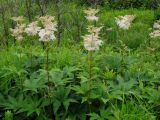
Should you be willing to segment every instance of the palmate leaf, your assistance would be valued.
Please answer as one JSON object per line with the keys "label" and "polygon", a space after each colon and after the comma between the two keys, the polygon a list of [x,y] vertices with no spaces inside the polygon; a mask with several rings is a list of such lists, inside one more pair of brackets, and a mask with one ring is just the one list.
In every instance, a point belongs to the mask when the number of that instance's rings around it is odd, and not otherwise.
{"label": "palmate leaf", "polygon": [[91,118],[89,119],[92,120],[105,120],[101,118],[98,114],[95,113],[91,113],[89,114]]}
{"label": "palmate leaf", "polygon": [[21,76],[23,74],[28,74],[26,73],[28,72],[23,69],[19,69],[15,66],[8,66],[10,67],[4,68],[1,70],[3,73],[2,77],[1,75],[0,77],[3,78],[7,78],[9,76],[13,76],[11,77],[17,76]]}
{"label": "palmate leaf", "polygon": [[41,103],[41,100],[35,99],[33,99],[29,97],[26,99],[24,99],[23,95],[20,95],[16,97],[8,96],[8,100],[6,100],[3,104],[2,102],[2,107],[4,107],[6,109],[13,110],[16,114],[24,112],[28,113],[27,114],[27,116],[29,116],[34,113],[36,113],[38,116],[40,113],[40,107],[39,107]]}
{"label": "palmate leaf", "polygon": [[113,81],[109,81],[109,83],[110,87],[114,89],[115,90],[120,90],[124,92],[126,92],[130,90],[137,85],[137,81],[133,79],[131,79],[127,81],[122,77],[118,75],[117,78],[118,83],[114,83]]}
{"label": "palmate leaf", "polygon": [[97,92],[93,92],[95,91],[93,90],[97,88],[97,85],[94,85],[92,81],[92,84],[88,82],[84,82],[86,83],[81,83],[81,85],[76,85],[71,88],[73,90],[77,93],[75,94],[81,95],[82,99],[81,103],[83,103],[89,100],[90,99],[95,99],[100,97],[99,93],[98,95]]}
{"label": "palmate leaf", "polygon": [[74,77],[74,72],[78,70],[80,70],[76,67],[66,67],[62,70],[58,69],[53,69],[48,73],[50,73],[50,77],[51,77],[50,81],[53,82],[56,87],[59,86],[66,85],[66,84],[71,82],[71,81]]}
{"label": "palmate leaf", "polygon": [[32,79],[34,80],[30,79],[32,80],[25,80],[24,83],[24,91],[28,91],[29,90],[37,93],[37,90],[40,89],[47,88],[47,85],[44,84],[47,82],[40,80],[42,79]]}
{"label": "palmate leaf", "polygon": [[108,119],[109,120],[116,120],[113,116],[111,110],[109,109],[101,109],[100,111],[100,115],[104,120]]}
{"label": "palmate leaf", "polygon": [[62,71],[60,70],[54,70],[56,69],[50,71],[51,80],[50,81],[54,83],[55,86],[64,85],[69,81],[65,81],[63,78],[64,75]]}
{"label": "palmate leaf", "polygon": [[73,90],[78,94],[84,95],[89,94],[87,93],[93,89],[93,86],[88,82],[84,82],[82,83],[80,84],[82,85],[76,85],[71,88]]}
{"label": "palmate leaf", "polygon": [[108,97],[108,93],[109,89],[107,85],[102,82],[98,81],[98,84],[97,81],[92,81],[92,86],[93,84],[94,89],[91,93],[90,96],[92,99],[96,99],[96,98],[103,102],[105,104],[109,101]]}
{"label": "palmate leaf", "polygon": [[15,112],[16,112],[20,109],[23,104],[23,99],[24,101],[23,95],[20,95],[16,97],[8,96],[8,98],[5,102],[4,100],[2,104],[1,102],[1,106],[5,108],[6,109],[10,109],[14,111]]}
{"label": "palmate leaf", "polygon": [[53,84],[54,82],[55,87],[65,85],[70,82],[70,78],[65,77],[64,75],[65,75],[63,71],[59,70],[54,70],[56,69],[50,71],[51,80],[50,78],[50,80]]}
{"label": "palmate leaf", "polygon": [[38,89],[42,89],[47,88],[46,82],[47,83],[48,82],[47,79],[47,74],[46,70],[42,70],[42,69],[38,71],[33,73],[30,78],[31,79],[26,79],[24,82],[23,87],[24,85],[24,91],[28,91],[29,90],[35,92],[37,92]]}
{"label": "palmate leaf", "polygon": [[111,55],[102,56],[102,58],[100,60],[100,66],[99,64],[100,68],[103,68],[107,66],[107,68],[111,69],[115,71],[120,71],[122,66],[122,57],[120,55],[116,54],[109,54]]}
{"label": "palmate leaf", "polygon": [[39,116],[41,109],[39,108],[41,101],[42,100],[27,98],[29,99],[26,99],[24,100],[22,106],[21,104],[21,108],[16,112],[19,113],[26,112],[27,114],[27,116],[29,116],[34,113],[35,113]]}
{"label": "palmate leaf", "polygon": [[105,110],[106,109],[101,109],[100,111],[100,115],[96,113],[91,113],[89,114],[91,118],[89,119],[92,120],[116,120],[113,116],[111,112],[109,112],[111,111],[107,109]]}
{"label": "palmate leaf", "polygon": [[116,99],[120,100],[124,99],[121,97],[124,95],[134,94],[133,95],[137,96],[137,94],[135,90],[134,89],[137,84],[137,81],[134,79],[130,78],[127,80],[121,76],[119,74],[117,77],[117,83],[116,83],[113,81],[108,81],[110,89],[109,95],[109,99]]}
{"label": "palmate leaf", "polygon": [[15,111],[16,111],[21,108],[20,107],[21,102],[16,100],[16,99],[10,96],[8,97],[8,101],[4,103],[3,102],[3,107],[6,109],[11,109]]}
{"label": "palmate leaf", "polygon": [[65,76],[69,76],[69,78],[74,78],[74,74],[72,74],[76,71],[77,71],[81,70],[79,68],[75,66],[71,67],[66,66],[63,70],[63,72]]}
{"label": "palmate leaf", "polygon": [[67,111],[69,106],[71,102],[76,102],[76,100],[69,98],[70,88],[67,88],[63,86],[61,86],[56,89],[58,90],[55,90],[53,100],[54,98],[53,107],[55,114],[62,105],[63,105],[66,111]]}
{"label": "palmate leaf", "polygon": [[145,90],[147,94],[145,96],[146,100],[147,98],[149,103],[159,104],[160,102],[160,90],[157,90],[151,87],[150,88],[146,87]]}

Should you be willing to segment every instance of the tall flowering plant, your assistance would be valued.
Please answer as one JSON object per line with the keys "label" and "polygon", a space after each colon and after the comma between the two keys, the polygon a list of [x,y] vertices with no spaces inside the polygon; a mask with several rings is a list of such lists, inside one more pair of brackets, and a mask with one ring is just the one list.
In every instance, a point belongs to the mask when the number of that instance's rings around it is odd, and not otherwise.
{"label": "tall flowering plant", "polygon": [[153,26],[153,32],[152,32],[149,34],[151,38],[154,38],[152,39],[160,37],[160,20],[159,20],[155,22]]}
{"label": "tall flowering plant", "polygon": [[115,21],[119,28],[123,29],[124,30],[128,30],[131,25],[131,24],[135,18],[135,16],[133,15],[126,15],[124,16],[119,16],[115,18]]}
{"label": "tall flowering plant", "polygon": [[121,16],[115,17],[115,21],[119,29],[117,31],[117,40],[118,40],[120,41],[115,41],[120,43],[117,43],[123,46],[123,52],[126,48],[124,43],[122,42],[124,41],[119,40],[120,39],[119,36],[120,38],[119,31],[119,30],[123,30],[122,33],[123,36],[125,36],[125,33],[128,29],[129,31],[129,27],[130,28],[133,21],[135,20],[136,16],[134,15],[123,15],[125,16]]}
{"label": "tall flowering plant", "polygon": [[[17,53],[19,52],[18,56],[19,60],[19,64],[21,65],[22,61],[22,49],[21,45],[20,45],[23,39],[23,36],[26,25],[24,23],[24,18],[21,16],[17,17],[13,17],[11,18],[15,23],[16,21],[16,25],[15,28],[11,29],[13,28],[10,29],[11,33],[11,34],[16,40],[18,44],[18,46],[15,46],[18,48]],[[21,91],[23,91],[23,81],[20,77]]]}
{"label": "tall flowering plant", "polygon": [[16,38],[15,39],[19,42],[23,40],[23,35],[26,25],[22,22],[24,22],[24,18],[21,16],[17,17],[13,17],[11,18],[15,23],[16,21],[16,26],[13,30],[12,28],[10,29],[11,33],[12,36]]}
{"label": "tall flowering plant", "polygon": [[[48,89],[48,96],[50,99],[50,105],[51,103],[51,88],[49,71],[49,43],[50,41],[54,41],[56,39],[55,35],[55,31],[57,31],[57,24],[54,18],[55,17],[49,16],[43,16],[39,18],[39,22],[40,21],[42,25],[42,29],[40,29],[38,34],[40,38],[39,41],[43,42],[46,46],[45,45],[46,57],[46,69],[47,73]],[[50,108],[51,106],[50,110],[51,112],[53,108],[52,107],[51,105]]]}
{"label": "tall flowering plant", "polygon": [[[10,29],[10,30],[12,34],[10,35],[14,36],[17,41],[22,41],[24,37],[23,36],[24,33],[28,34],[27,35],[32,37],[33,38],[34,36],[38,36],[39,37],[39,41],[43,42],[45,44],[46,58],[46,69],[47,73],[48,87],[49,88],[48,93],[50,96],[50,88],[49,71],[48,67],[49,65],[49,43],[50,41],[54,41],[56,39],[55,34],[56,29],[57,31],[57,23],[55,21],[54,17],[50,16],[46,15],[48,16],[44,16],[37,18],[37,21],[34,21],[29,24],[26,27],[26,24],[23,24],[24,18],[22,16],[18,17],[14,17],[12,18],[17,24],[17,25],[14,29]],[[32,60],[32,48],[31,50],[31,62]],[[39,26],[40,24],[38,23],[41,23],[41,26]]]}
{"label": "tall flowering plant", "polygon": [[83,35],[84,43],[84,48],[88,51],[88,55],[89,71],[89,77],[90,81],[92,79],[92,75],[91,70],[92,72],[91,68],[92,70],[92,52],[99,49],[99,48],[102,44],[102,40],[100,40],[99,33],[102,27],[95,27],[94,24],[95,21],[98,21],[99,18],[95,15],[100,11],[96,9],[89,8],[89,9],[84,11],[86,15],[87,16],[85,16],[87,20],[91,23],[91,27],[90,25],[87,29],[89,34],[88,34],[84,36]]}
{"label": "tall flowering plant", "polygon": [[39,18],[39,22],[40,21],[42,25],[42,29],[39,30],[38,34],[40,38],[39,37],[39,41],[43,42],[45,44],[46,58],[46,65],[47,77],[49,90],[48,91],[49,96],[50,96],[51,86],[50,87],[49,72],[49,67],[48,69],[49,65],[49,43],[50,41],[54,41],[56,39],[55,35],[55,31],[57,30],[56,26],[57,28],[57,24],[54,18],[55,17],[49,16],[43,16]]}
{"label": "tall flowering plant", "polygon": [[[89,27],[88,25],[87,31],[88,29],[88,34],[84,36],[83,35],[84,43],[84,47],[88,52],[88,64],[89,68],[88,66],[89,78],[89,87],[91,90],[92,80],[92,59],[93,61],[92,56],[92,52],[96,50],[99,50],[99,48],[102,44],[102,40],[100,40],[99,34],[102,27],[96,27],[94,23],[96,22],[94,21],[98,21],[99,18],[95,15],[97,14],[99,10],[94,9],[90,8],[89,9],[84,11],[86,14],[86,16],[85,16],[88,21],[89,21],[91,25]],[[91,107],[90,105],[91,103],[88,99],[88,103],[90,111],[91,113]],[[88,96],[90,99],[90,94],[91,96],[90,91]]]}
{"label": "tall flowering plant", "polygon": [[31,62],[31,69],[32,67],[32,49],[33,41],[35,37],[35,35],[36,37],[38,33],[41,28],[41,27],[38,26],[38,21],[33,21],[35,22],[32,22],[26,27],[24,31],[26,32],[24,33],[28,33],[27,34],[30,38],[31,44],[30,48]]}
{"label": "tall flowering plant", "polygon": [[157,50],[160,48],[159,44],[160,32],[160,20],[156,20],[158,21],[154,22],[153,27],[153,31],[149,34],[150,38],[148,42],[149,44],[149,45],[148,49],[155,54],[155,59],[158,60],[158,54],[156,53],[160,52]]}

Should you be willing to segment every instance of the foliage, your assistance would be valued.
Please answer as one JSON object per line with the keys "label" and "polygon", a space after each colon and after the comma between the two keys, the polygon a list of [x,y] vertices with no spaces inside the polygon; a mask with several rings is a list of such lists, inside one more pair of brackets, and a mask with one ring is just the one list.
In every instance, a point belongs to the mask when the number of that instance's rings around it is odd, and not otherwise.
{"label": "foliage", "polygon": [[[82,36],[87,34],[86,26],[90,25],[85,19],[83,11],[87,6],[81,6],[72,0],[69,3],[67,0],[63,0],[60,5],[61,13],[60,23],[61,42],[61,46],[58,47],[55,41],[49,43],[48,62],[47,60],[48,69],[46,69],[46,57],[45,48],[43,44],[39,42],[37,37],[33,37],[33,39],[24,35],[24,39],[21,43],[15,42],[13,37],[10,36],[10,32],[6,39],[1,39],[0,54],[0,119],[5,120],[32,120],[30,119],[39,120],[84,120],[88,119],[95,120],[153,120],[160,119],[159,111],[160,101],[160,80],[160,68],[159,70],[160,60],[160,39],[158,38],[154,40],[149,37],[150,29],[155,19],[153,10],[141,10],[137,9],[119,10],[108,10],[104,7],[100,7],[100,12],[96,15],[100,18],[98,22],[94,23],[97,26],[103,26],[100,36],[103,41],[103,45],[99,51],[95,51],[92,55],[90,61],[88,61],[88,55],[83,46],[82,45]],[[35,20],[37,15],[41,15],[40,10],[41,5],[43,5],[44,14],[56,15],[55,6],[52,5],[53,0],[41,1],[39,7],[38,0],[34,1],[30,10],[32,19]],[[126,31],[119,29],[115,22],[115,17],[127,14],[133,14],[137,17],[128,31]],[[25,23],[29,22],[28,16],[25,4],[21,1],[19,6],[15,9],[14,16],[22,15],[26,18]],[[14,14],[9,14],[6,10],[5,17],[8,29],[15,26],[9,18]],[[144,6],[135,1],[131,0],[127,4],[125,0],[121,1],[124,8],[128,8],[132,3],[139,7]],[[4,26],[0,27],[0,37],[4,37]],[[8,46],[5,46],[5,40],[8,40]],[[0,25],[4,24],[0,19]],[[85,1],[80,1],[82,5]],[[116,7],[115,2],[112,7]],[[141,4],[146,4],[145,2]]]}
{"label": "foliage", "polygon": [[131,8],[137,8],[144,7],[148,8],[155,9],[158,7],[158,0],[108,0],[108,1],[110,8],[120,9]]}

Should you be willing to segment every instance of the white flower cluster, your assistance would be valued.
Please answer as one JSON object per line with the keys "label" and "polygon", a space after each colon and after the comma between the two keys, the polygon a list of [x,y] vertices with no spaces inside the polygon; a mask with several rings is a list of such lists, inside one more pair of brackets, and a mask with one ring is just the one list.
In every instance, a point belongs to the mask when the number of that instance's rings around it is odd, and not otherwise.
{"label": "white flower cluster", "polygon": [[84,10],[84,13],[88,15],[86,16],[85,16],[88,21],[98,21],[98,17],[96,15],[99,11],[100,10],[96,9],[89,8],[88,10]]}
{"label": "white flower cluster", "polygon": [[25,32],[30,36],[36,36],[39,31],[40,31],[41,27],[38,26],[38,21],[35,21],[31,23],[26,27],[28,28],[25,28]]}
{"label": "white flower cluster", "polygon": [[[84,36],[83,39],[84,37],[84,46],[86,50],[91,51],[98,50],[100,45],[102,45],[102,42],[99,38],[99,33],[102,27],[97,27],[92,26],[88,27],[88,30],[89,34]],[[98,10],[93,9],[89,8],[91,9],[85,11],[86,15],[87,14],[86,18],[90,21],[96,21],[99,19],[97,18],[99,17],[95,16],[98,11]]]}
{"label": "white flower cluster", "polygon": [[23,24],[24,18],[21,16],[17,17],[13,17],[12,20],[14,20],[17,24],[15,28],[13,29],[11,28],[10,30],[12,34],[11,35],[16,38],[17,41],[22,41],[23,37],[24,30],[26,26],[27,25]]}
{"label": "white flower cluster", "polygon": [[41,22],[43,26],[43,29],[40,30],[38,34],[40,38],[39,40],[45,42],[49,42],[47,41],[54,40],[56,38],[55,35],[55,33],[54,33],[57,29],[56,30],[57,24],[54,20],[54,17],[50,16],[42,16],[44,17],[40,17],[39,19]]}
{"label": "white flower cluster", "polygon": [[119,16],[115,18],[117,20],[115,20],[117,25],[122,29],[127,30],[128,30],[131,24],[135,18],[135,16],[133,15],[126,15],[124,16]]}
{"label": "white flower cluster", "polygon": [[98,50],[100,45],[102,45],[102,42],[99,38],[99,33],[101,29],[101,28],[96,27],[92,26],[91,25],[88,29],[88,32],[91,33],[83,37],[84,39],[84,46],[86,50],[91,51]]}
{"label": "white flower cluster", "polygon": [[12,17],[11,19],[17,23],[18,24],[22,24],[24,21],[25,20],[23,16],[19,16],[17,17]]}
{"label": "white flower cluster", "polygon": [[156,22],[155,22],[153,26],[154,31],[149,34],[151,38],[155,38],[160,37],[160,20]]}
{"label": "white flower cluster", "polygon": [[51,40],[54,40],[55,38],[55,34],[53,33],[57,30],[56,27],[57,26],[55,20],[54,22],[54,17],[50,16],[46,16],[40,17],[37,19],[42,23],[42,27],[39,27],[38,25],[38,21],[31,22],[26,28],[26,25],[21,23],[24,21],[24,18],[20,16],[21,17],[15,17],[11,18],[16,22],[17,22],[17,26],[13,29],[11,29],[12,35],[13,36],[19,41],[21,41],[23,38],[23,33],[27,33],[30,36],[34,36],[39,35],[40,38],[39,41],[47,42]]}

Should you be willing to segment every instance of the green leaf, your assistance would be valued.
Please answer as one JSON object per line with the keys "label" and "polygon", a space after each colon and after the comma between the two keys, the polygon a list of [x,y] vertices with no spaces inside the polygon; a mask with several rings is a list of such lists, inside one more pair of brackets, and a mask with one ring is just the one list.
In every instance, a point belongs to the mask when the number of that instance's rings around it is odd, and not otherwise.
{"label": "green leaf", "polygon": [[55,99],[53,103],[53,109],[55,114],[56,114],[58,110],[61,105],[61,102]]}
{"label": "green leaf", "polygon": [[91,116],[90,120],[103,120],[98,114],[94,113],[90,113],[89,115]]}
{"label": "green leaf", "polygon": [[48,87],[44,84],[47,83],[39,79],[32,79],[30,80],[25,80],[24,83],[24,91],[28,91],[29,90],[33,91],[37,93],[38,88],[39,89],[46,88]]}

